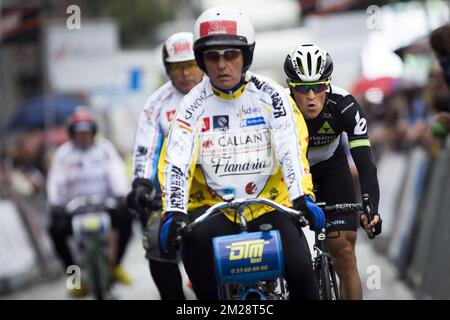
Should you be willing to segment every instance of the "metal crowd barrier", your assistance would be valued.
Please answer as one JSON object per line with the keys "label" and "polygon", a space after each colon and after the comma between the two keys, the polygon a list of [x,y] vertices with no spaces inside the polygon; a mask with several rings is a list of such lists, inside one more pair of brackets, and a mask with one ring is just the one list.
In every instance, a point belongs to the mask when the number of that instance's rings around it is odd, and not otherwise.
{"label": "metal crowd barrier", "polygon": [[[446,146],[434,160],[428,161],[427,170],[420,181],[414,181],[414,188],[421,191],[414,194],[421,195],[417,203],[410,205],[413,198],[404,192],[400,201],[410,212],[405,212],[398,218],[396,232],[398,236],[392,238],[390,255],[400,272],[412,286],[419,299],[450,299],[450,169],[450,140],[448,136]],[[419,176],[416,171],[409,174]],[[400,235],[410,235],[406,238]]]}

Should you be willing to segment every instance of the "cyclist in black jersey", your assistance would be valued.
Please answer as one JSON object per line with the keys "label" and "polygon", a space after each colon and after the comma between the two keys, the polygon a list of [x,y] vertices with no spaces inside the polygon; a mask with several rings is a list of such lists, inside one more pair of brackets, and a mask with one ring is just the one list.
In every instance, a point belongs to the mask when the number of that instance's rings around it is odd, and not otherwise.
{"label": "cyclist in black jersey", "polygon": [[[314,44],[301,44],[285,58],[284,68],[291,95],[304,116],[307,124],[309,135],[308,157],[314,185],[317,189],[315,193],[318,202],[325,202],[330,205],[342,202],[356,202],[356,195],[351,174],[340,135],[345,131],[348,137],[350,152],[357,168],[362,193],[368,193],[375,213],[374,218],[369,225],[365,214],[360,216],[360,223],[371,239],[381,232],[381,220],[378,212],[379,192],[379,186],[377,176],[377,170],[372,157],[366,119],[363,111],[353,96],[344,90],[330,84],[333,65],[330,55],[323,49]],[[346,299],[362,299],[362,287],[357,268],[355,252],[355,245],[357,234],[357,215],[353,212],[335,214],[328,214],[327,219],[340,230],[340,236],[336,238],[331,238],[327,241],[341,285],[341,298]],[[329,229],[330,237],[336,232]]]}

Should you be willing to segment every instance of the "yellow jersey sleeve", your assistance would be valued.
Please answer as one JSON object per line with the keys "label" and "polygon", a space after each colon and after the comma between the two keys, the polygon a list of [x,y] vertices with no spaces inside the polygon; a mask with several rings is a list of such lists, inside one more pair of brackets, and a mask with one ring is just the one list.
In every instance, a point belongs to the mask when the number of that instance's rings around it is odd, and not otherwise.
{"label": "yellow jersey sleeve", "polygon": [[302,114],[294,101],[290,95],[289,97],[291,102],[294,110],[293,114],[294,114],[298,135],[300,140],[301,150],[300,159],[303,169],[304,170],[301,183],[303,191],[305,195],[309,195],[315,200],[315,196],[313,192],[313,187],[312,176],[310,172],[310,168],[307,156],[309,137],[308,129],[304,118]]}

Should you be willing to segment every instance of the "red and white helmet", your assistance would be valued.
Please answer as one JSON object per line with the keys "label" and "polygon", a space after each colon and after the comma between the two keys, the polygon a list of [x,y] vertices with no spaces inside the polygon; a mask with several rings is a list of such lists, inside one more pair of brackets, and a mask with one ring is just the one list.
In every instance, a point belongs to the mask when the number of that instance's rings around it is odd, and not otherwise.
{"label": "red and white helmet", "polygon": [[247,16],[234,8],[220,6],[208,9],[201,14],[195,22],[194,31],[194,52],[197,63],[202,70],[206,72],[203,60],[203,51],[212,46],[226,46],[239,47],[243,50],[244,64],[244,72],[249,68],[252,62],[253,54],[255,43],[255,34],[253,26],[251,22]]}
{"label": "red and white helmet", "polygon": [[83,106],[78,106],[73,113],[69,116],[67,124],[67,128],[71,137],[76,133],[83,132],[91,132],[95,135],[97,131],[97,125],[92,114],[88,111],[87,107]]}
{"label": "red and white helmet", "polygon": [[193,34],[189,32],[180,32],[172,35],[164,42],[162,50],[163,54],[163,58],[164,64],[171,63],[182,62],[186,61],[195,60],[193,49]]}

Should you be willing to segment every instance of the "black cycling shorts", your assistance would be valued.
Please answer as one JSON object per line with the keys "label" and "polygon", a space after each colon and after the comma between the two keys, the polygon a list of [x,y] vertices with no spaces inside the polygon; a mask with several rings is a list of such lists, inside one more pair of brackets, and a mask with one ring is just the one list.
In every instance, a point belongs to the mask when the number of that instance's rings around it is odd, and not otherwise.
{"label": "black cycling shorts", "polygon": [[[311,173],[313,178],[314,190],[316,197],[316,202],[324,202],[328,205],[333,205],[339,203],[355,203],[357,200],[352,176],[347,162],[339,161],[339,163],[334,162],[334,165],[329,165],[323,162],[333,162],[335,156],[327,160],[311,167]],[[345,213],[326,213],[326,219],[330,221],[338,230],[345,231],[356,231],[359,223],[357,212],[347,212]],[[330,232],[334,230],[334,227],[330,227],[326,230]]]}

